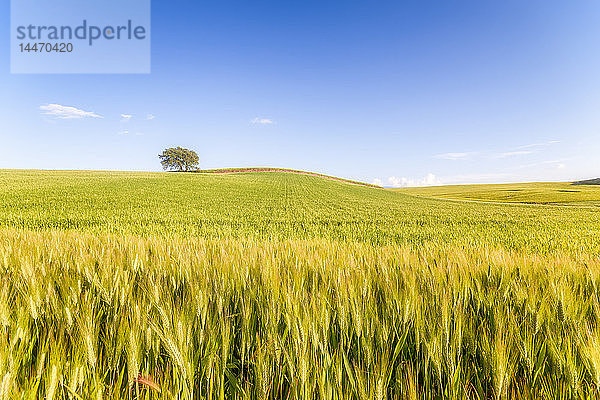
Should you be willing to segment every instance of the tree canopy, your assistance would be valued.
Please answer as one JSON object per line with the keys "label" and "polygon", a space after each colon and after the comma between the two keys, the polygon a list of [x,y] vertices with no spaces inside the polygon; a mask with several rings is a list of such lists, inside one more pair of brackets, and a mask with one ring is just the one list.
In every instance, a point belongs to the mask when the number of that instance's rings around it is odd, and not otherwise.
{"label": "tree canopy", "polygon": [[198,168],[199,158],[195,151],[179,147],[171,148],[166,149],[158,156],[162,165],[165,170],[188,171],[196,170]]}

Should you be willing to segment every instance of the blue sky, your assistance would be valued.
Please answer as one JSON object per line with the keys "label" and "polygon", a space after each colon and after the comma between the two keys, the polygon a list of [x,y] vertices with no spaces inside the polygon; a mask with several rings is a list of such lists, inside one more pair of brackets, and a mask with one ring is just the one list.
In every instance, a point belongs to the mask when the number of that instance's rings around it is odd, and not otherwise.
{"label": "blue sky", "polygon": [[157,154],[165,147],[182,145],[197,150],[204,168],[267,166],[303,169],[393,186],[426,184],[573,180],[600,176],[600,2],[594,1],[368,1],[152,1],[152,73],[145,75],[10,75],[10,6],[4,1],[0,12],[2,66],[0,70],[0,168],[139,170],[160,170]]}

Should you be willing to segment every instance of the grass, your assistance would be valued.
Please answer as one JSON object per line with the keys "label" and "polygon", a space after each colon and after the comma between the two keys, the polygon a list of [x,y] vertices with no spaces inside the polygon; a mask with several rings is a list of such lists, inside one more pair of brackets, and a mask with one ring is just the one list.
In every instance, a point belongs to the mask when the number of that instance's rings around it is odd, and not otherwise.
{"label": "grass", "polygon": [[600,398],[600,221],[596,207],[456,202],[348,184],[313,176],[276,172],[232,174],[194,174],[0,171],[0,327],[0,398],[79,398],[170,399],[174,398],[481,399],[539,399]]}

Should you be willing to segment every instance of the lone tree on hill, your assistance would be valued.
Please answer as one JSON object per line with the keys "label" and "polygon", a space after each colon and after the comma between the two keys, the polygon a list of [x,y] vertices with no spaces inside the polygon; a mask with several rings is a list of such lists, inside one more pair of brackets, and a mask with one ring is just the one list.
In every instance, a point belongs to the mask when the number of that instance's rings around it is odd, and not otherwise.
{"label": "lone tree on hill", "polygon": [[180,172],[185,171],[198,170],[199,157],[195,151],[179,147],[171,148],[166,149],[158,156],[164,169],[167,170],[175,170]]}

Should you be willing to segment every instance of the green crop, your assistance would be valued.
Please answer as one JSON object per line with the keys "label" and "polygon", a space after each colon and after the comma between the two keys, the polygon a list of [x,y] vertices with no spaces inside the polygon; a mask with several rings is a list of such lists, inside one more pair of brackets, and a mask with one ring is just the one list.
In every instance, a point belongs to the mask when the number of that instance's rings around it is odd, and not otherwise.
{"label": "green crop", "polygon": [[34,230],[73,230],[99,234],[130,234],[144,236],[279,239],[308,239],[317,237],[334,240],[367,242],[375,245],[394,244],[422,245],[426,243],[486,246],[549,253],[558,250],[598,252],[600,245],[598,210],[592,207],[557,207],[461,203],[410,196],[389,190],[362,187],[311,176],[288,173],[211,174],[66,172],[0,171],[0,226]]}
{"label": "green crop", "polygon": [[200,174],[0,171],[0,398],[99,399],[171,399],[175,398],[290,399],[553,399],[600,398],[600,221],[597,207],[475,203],[415,197],[395,191],[357,186],[312,176],[287,173]]}

